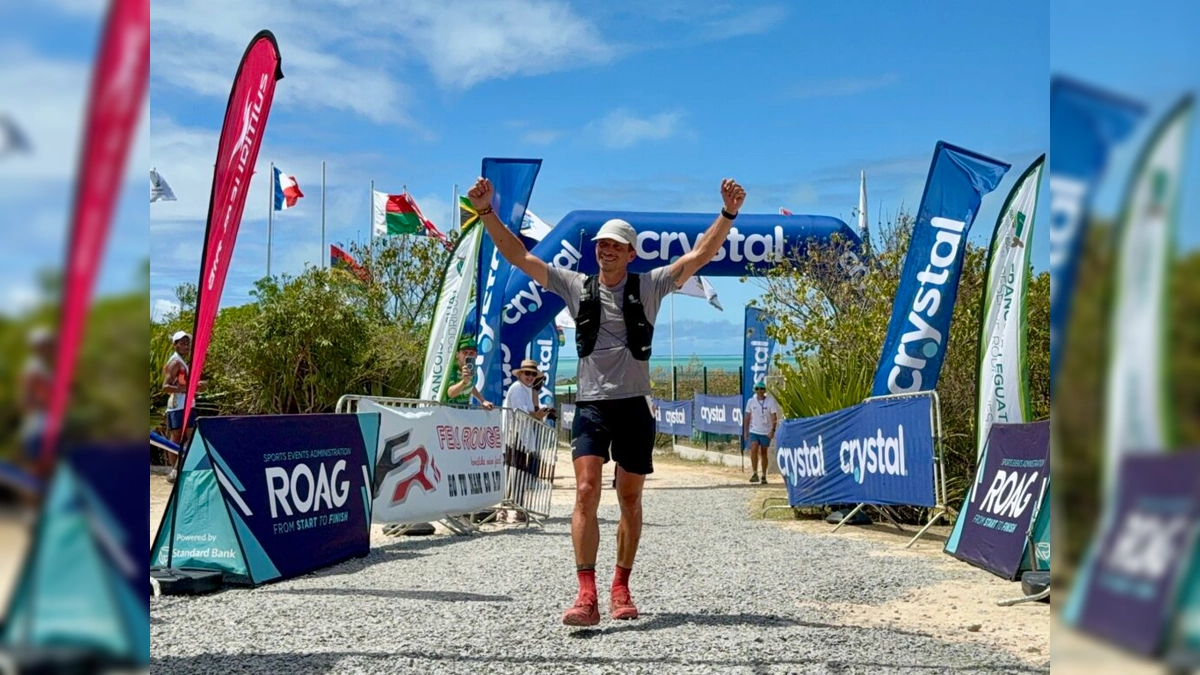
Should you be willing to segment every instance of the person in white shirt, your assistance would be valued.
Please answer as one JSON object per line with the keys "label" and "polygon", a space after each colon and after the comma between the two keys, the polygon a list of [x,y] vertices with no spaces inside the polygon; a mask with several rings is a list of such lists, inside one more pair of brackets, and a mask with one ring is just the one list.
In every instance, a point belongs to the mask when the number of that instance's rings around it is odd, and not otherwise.
{"label": "person in white shirt", "polygon": [[[749,438],[753,474],[749,482],[767,484],[768,452],[779,420],[780,412],[777,404],[773,398],[766,396],[766,384],[758,381],[754,386],[754,394],[746,405],[744,419],[744,436]],[[760,454],[762,459],[762,469],[761,478],[758,470]]]}
{"label": "person in white shirt", "polygon": [[541,406],[538,399],[540,392],[535,391],[534,385],[541,374],[537,366],[537,362],[531,359],[525,359],[519,368],[512,372],[518,378],[510,387],[505,396],[503,407],[520,410],[529,414],[539,421],[543,421],[554,408]]}

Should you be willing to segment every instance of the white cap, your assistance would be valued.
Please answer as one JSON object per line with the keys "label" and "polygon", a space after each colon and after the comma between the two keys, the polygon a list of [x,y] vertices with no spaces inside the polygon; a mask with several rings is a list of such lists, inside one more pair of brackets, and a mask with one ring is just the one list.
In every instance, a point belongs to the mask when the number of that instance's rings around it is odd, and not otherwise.
{"label": "white cap", "polygon": [[178,341],[184,338],[191,338],[190,334],[184,331],[180,330],[173,334],[171,340],[173,343]]}
{"label": "white cap", "polygon": [[619,219],[610,219],[602,226],[597,235],[593,237],[593,241],[597,241],[601,239],[609,239],[624,243],[632,247],[636,246],[637,236],[636,230],[626,221]]}

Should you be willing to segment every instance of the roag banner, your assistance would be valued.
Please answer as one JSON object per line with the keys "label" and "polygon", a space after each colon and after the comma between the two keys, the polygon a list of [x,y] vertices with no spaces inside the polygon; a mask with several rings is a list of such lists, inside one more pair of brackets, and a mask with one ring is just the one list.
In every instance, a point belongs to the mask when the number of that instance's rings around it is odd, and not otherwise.
{"label": "roag banner", "polygon": [[711,396],[696,394],[694,398],[693,425],[697,431],[720,434],[741,436],[743,428],[742,414],[743,408],[743,402],[739,396]]}
{"label": "roag banner", "polygon": [[976,478],[945,548],[946,553],[1009,580],[1017,580],[1029,546],[1029,535],[1042,506],[1049,486],[1049,421],[1029,424],[993,424]]}
{"label": "roag banner", "polygon": [[156,567],[201,567],[223,571],[227,581],[258,583],[301,575],[369,552],[371,458],[377,439],[379,416],[362,413],[201,418],[195,439],[173,491],[154,547]]}
{"label": "roag banner", "polygon": [[1122,462],[1112,518],[1106,520],[1096,554],[1086,562],[1075,582],[1081,592],[1072,594],[1064,614],[1082,630],[1141,654],[1156,654],[1162,646],[1175,613],[1183,575],[1194,556],[1196,528],[1200,522],[1200,452],[1191,451],[1165,455],[1127,455]]}
{"label": "roag banner", "polygon": [[1050,273],[1051,277],[1050,314],[1050,382],[1053,395],[1060,348],[1068,322],[1078,259],[1088,222],[1087,217],[1095,187],[1102,178],[1110,151],[1130,135],[1145,111],[1141,104],[1104,92],[1060,76],[1054,76],[1050,88],[1050,123],[1051,135],[1049,181],[1051,217],[1050,224]]}
{"label": "roag banner", "polygon": [[853,503],[934,506],[936,502],[934,484],[934,443],[929,395],[872,400],[838,411],[817,417],[785,420],[780,423],[776,434],[777,464],[784,479],[790,504],[794,506]]}
{"label": "roag banner", "polygon": [[374,466],[374,479],[372,489],[374,522],[412,524],[434,521],[453,515],[469,513],[499,504],[504,496],[504,451],[501,410],[462,409],[439,406],[406,409],[390,408],[363,399],[359,404],[359,412],[378,412],[382,418]]}
{"label": "roag banner", "polygon": [[658,399],[653,399],[657,427],[657,432],[674,436],[690,436],[692,432],[692,422],[691,415],[692,401],[669,401]]}
{"label": "roag banner", "polygon": [[753,388],[755,384],[766,381],[769,372],[770,360],[775,346],[774,341],[766,333],[768,323],[766,314],[760,309],[747,306],[745,310],[742,401],[748,401],[753,394]]}
{"label": "roag banner", "polygon": [[945,355],[967,239],[983,198],[999,184],[1011,165],[939,141],[936,147],[914,227],[875,377],[872,396],[935,390]]}

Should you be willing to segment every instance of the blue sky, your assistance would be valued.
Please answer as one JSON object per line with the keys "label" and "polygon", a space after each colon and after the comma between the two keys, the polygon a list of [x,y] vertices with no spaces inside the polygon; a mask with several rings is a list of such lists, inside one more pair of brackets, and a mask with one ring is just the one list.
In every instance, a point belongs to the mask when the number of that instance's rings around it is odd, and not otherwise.
{"label": "blue sky", "polygon": [[[948,2],[877,4],[706,3],[420,2],[300,2],[285,11],[254,3],[184,1],[156,4],[152,13],[150,94],[100,291],[129,286],[136,261],[151,256],[151,312],[169,308],[175,284],[196,279],[217,136],[234,68],[252,34],[268,27],[279,37],[285,79],[280,83],[259,162],[260,178],[271,161],[296,176],[307,196],[298,207],[276,217],[272,271],[297,271],[320,260],[320,161],[327,161],[327,231],[330,242],[367,236],[369,182],[386,191],[407,188],[437,224],[451,220],[451,188],[472,182],[483,156],[540,157],[545,161],[530,208],[552,223],[573,209],[716,212],[720,178],[734,176],[748,188],[747,212],[773,212],[782,205],[796,212],[852,217],[860,168],[867,173],[871,221],[918,204],[934,143],[943,139],[1012,163],[1007,180],[985,201],[972,238],[985,244],[1000,204],[1020,171],[1048,146],[1046,80],[1049,55],[1047,11],[1041,3],[1021,2],[990,10]],[[51,130],[49,110],[60,128],[76,129],[102,2],[94,0],[54,0],[35,11],[9,7],[5,43],[32,65],[10,86],[21,91],[44,84],[46,105],[10,104],[40,151],[30,160],[0,162],[0,172],[27,177],[32,162],[47,172],[37,191],[9,182],[9,199],[23,199],[39,224],[18,238],[38,252],[8,270],[13,279],[58,258],[67,209],[60,195],[52,206],[43,195],[69,190],[76,137]],[[725,314],[689,297],[678,300],[676,316],[693,320],[695,331],[677,331],[677,353],[737,352],[741,305],[760,292],[756,285],[716,278]],[[246,302],[250,286],[266,270],[266,179],[253,182],[223,302]],[[148,248],[141,234],[146,169],[158,167],[180,199],[151,205]],[[1041,216],[1034,265],[1045,269],[1048,254]],[[78,85],[72,98],[46,83],[48,73]]]}
{"label": "blue sky", "polygon": [[[168,308],[174,284],[195,279],[215,143],[232,75],[245,44],[258,28],[271,28],[279,39],[285,79],[280,82],[258,168],[272,161],[296,177],[306,196],[298,207],[275,218],[272,271],[296,271],[320,258],[320,161],[327,161],[327,237],[336,242],[367,236],[369,182],[386,191],[406,187],[439,226],[451,218],[452,185],[470,185],[484,156],[541,157],[544,162],[530,208],[552,224],[573,209],[717,212],[721,177],[734,176],[748,188],[747,212],[772,212],[780,208],[852,219],[860,168],[867,173],[871,218],[918,204],[934,144],[942,139],[1013,163],[1008,179],[984,204],[973,238],[985,244],[1003,196],[1022,169],[1048,147],[1046,88],[1047,29],[1044,5],[1023,2],[996,10],[959,7],[955,2],[859,6],[837,4],[689,3],[403,3],[403,12],[370,2],[312,3],[284,12],[197,0],[156,7],[152,17],[151,162],[169,180],[180,202],[151,205],[152,308]],[[692,319],[693,330],[677,331],[677,353],[730,353],[740,348],[741,305],[761,291],[757,286],[719,278],[715,283],[727,311],[721,314],[698,299],[680,298],[676,317]],[[225,304],[245,302],[250,285],[266,269],[266,180],[253,183],[225,294]],[[1043,236],[1034,250],[1037,266],[1046,267]]]}

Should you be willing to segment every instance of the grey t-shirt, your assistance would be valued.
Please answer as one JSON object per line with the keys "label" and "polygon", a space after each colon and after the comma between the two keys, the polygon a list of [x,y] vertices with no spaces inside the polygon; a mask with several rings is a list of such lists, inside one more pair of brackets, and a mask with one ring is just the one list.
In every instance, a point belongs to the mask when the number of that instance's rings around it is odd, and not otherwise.
{"label": "grey t-shirt", "polygon": [[[626,331],[622,309],[625,280],[612,289],[600,282],[601,320],[600,330],[593,353],[580,360],[578,371],[578,401],[612,400],[651,395],[649,362],[634,359],[626,344]],[[648,321],[653,325],[663,298],[675,289],[668,266],[663,266],[641,276],[640,295]],[[563,298],[572,317],[577,318],[586,276],[577,272],[550,266],[547,289]]]}

